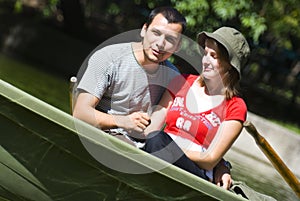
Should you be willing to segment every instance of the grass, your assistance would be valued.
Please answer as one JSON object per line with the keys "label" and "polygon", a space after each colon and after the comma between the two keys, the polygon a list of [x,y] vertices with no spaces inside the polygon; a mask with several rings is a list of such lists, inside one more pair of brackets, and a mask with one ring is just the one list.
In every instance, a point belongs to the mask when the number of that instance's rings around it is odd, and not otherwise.
{"label": "grass", "polygon": [[290,123],[288,123],[276,120],[270,120],[277,124],[282,126],[283,127],[284,127],[300,135],[300,129],[297,125]]}
{"label": "grass", "polygon": [[62,110],[69,113],[70,112],[69,99],[69,83],[67,79],[59,78],[56,76],[43,71],[39,70],[38,66],[33,67],[33,66],[22,63],[0,54],[0,79],[1,79],[13,85],[34,96]]}

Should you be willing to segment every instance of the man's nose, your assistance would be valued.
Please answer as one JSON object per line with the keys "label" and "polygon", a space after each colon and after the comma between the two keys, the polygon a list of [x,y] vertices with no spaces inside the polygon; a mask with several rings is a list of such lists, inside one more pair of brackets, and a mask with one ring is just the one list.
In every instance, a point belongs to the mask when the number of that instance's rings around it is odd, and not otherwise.
{"label": "man's nose", "polygon": [[156,46],[160,49],[158,50],[163,50],[165,45],[165,37],[164,36],[160,36],[157,41],[156,44]]}

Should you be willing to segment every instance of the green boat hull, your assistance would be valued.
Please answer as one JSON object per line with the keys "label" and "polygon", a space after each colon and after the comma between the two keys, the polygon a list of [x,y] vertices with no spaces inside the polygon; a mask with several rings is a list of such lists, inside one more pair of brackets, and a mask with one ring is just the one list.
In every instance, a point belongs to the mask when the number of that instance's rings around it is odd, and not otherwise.
{"label": "green boat hull", "polygon": [[[42,201],[46,200],[81,201],[86,200],[90,201],[107,200],[195,200],[244,200],[243,198],[180,169],[127,144],[85,123],[75,119],[70,115],[36,98],[5,82],[0,79],[0,125],[1,131],[0,140],[1,144],[0,151],[0,200],[35,200]],[[120,171],[105,164],[110,160],[121,167],[125,166],[133,172]],[[133,174],[135,172],[142,174]]]}

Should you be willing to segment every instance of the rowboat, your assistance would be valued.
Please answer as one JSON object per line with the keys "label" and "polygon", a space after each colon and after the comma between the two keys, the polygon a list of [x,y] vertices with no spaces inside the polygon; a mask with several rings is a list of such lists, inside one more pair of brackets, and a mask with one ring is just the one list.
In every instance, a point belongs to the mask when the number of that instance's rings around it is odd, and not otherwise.
{"label": "rowboat", "polygon": [[60,200],[66,201],[99,200],[182,200],[222,200],[241,201],[245,199],[240,196],[225,190],[217,186],[138,149],[118,139],[106,134],[101,130],[87,124],[27,93],[0,79],[0,125],[1,129],[0,142],[0,200],[35,200],[39,201]]}

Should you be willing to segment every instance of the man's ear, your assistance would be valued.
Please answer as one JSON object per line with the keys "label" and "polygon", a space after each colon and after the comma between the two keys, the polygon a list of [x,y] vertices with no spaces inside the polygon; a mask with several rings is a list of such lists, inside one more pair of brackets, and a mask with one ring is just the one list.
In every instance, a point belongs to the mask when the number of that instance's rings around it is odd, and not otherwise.
{"label": "man's ear", "polygon": [[141,30],[140,35],[142,38],[144,37],[147,29],[147,25],[145,24],[144,24]]}

